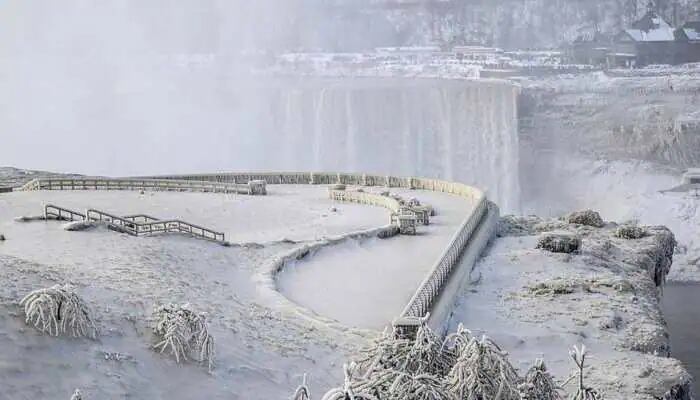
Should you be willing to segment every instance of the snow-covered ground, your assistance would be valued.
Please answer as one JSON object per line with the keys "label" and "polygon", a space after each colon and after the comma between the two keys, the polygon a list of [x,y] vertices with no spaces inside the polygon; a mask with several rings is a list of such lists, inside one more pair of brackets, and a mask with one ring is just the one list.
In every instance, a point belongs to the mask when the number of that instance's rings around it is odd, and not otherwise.
{"label": "snow-covered ground", "polygon": [[583,238],[582,254],[553,254],[535,248],[537,237],[534,231],[528,236],[507,236],[498,239],[484,258],[476,266],[472,278],[474,282],[464,291],[452,318],[451,329],[462,323],[476,334],[487,334],[509,353],[515,365],[524,371],[538,358],[544,358],[549,369],[561,382],[571,375],[574,366],[568,354],[572,346],[582,343],[590,350],[587,373],[587,384],[603,391],[606,399],[659,399],[671,385],[690,379],[678,361],[668,357],[668,337],[658,303],[657,290],[652,279],[656,267],[651,263],[641,263],[639,255],[649,253],[664,258],[651,237],[632,241],[613,237],[614,227],[598,228],[578,227],[559,222],[548,230],[561,229],[579,233]]}
{"label": "snow-covered ground", "polygon": [[396,190],[406,198],[416,196],[422,203],[429,204],[437,210],[438,215],[432,217],[430,226],[419,226],[417,236],[401,236],[388,239],[372,239],[364,242],[350,241],[330,247],[323,248],[311,257],[296,262],[284,270],[279,277],[280,290],[291,299],[322,315],[333,318],[348,326],[382,330],[394,318],[399,315],[419,284],[429,272],[445,247],[473,206],[463,198],[433,192]]}
{"label": "snow-covered ground", "polygon": [[691,281],[700,281],[700,198],[693,193],[661,193],[661,191],[673,188],[681,183],[681,171],[661,166],[645,161],[596,161],[555,154],[551,160],[542,164],[549,166],[551,178],[522,185],[526,199],[525,212],[545,216],[558,216],[571,210],[587,208],[598,210],[604,219],[621,222],[632,221],[652,225],[664,225],[673,231],[679,244],[674,259],[674,266],[668,278],[672,280]]}
{"label": "snow-covered ground", "polygon": [[[7,237],[0,249],[0,337],[0,382],[6,398],[67,399],[77,386],[89,398],[116,398],[189,399],[203,396],[214,399],[249,398],[286,398],[301,380],[301,374],[308,371],[312,388],[318,393],[342,381],[341,364],[367,342],[365,337],[323,329],[268,306],[268,300],[256,285],[255,273],[271,259],[298,246],[280,239],[311,242],[321,238],[382,226],[389,222],[388,211],[383,208],[330,202],[325,187],[303,186],[270,186],[268,197],[194,193],[82,192],[15,192],[0,195],[0,231]],[[100,228],[84,232],[65,232],[60,222],[14,222],[16,215],[39,215],[45,202],[81,210],[91,207],[118,214],[145,213],[164,218],[174,217],[227,232],[227,239],[237,243],[256,242],[264,246],[225,246],[177,235],[134,237]],[[193,309],[207,312],[216,342],[216,367],[211,375],[195,364],[177,365],[170,356],[157,354],[149,348],[156,342],[151,332],[151,315],[154,305],[168,302],[190,303]],[[74,285],[94,311],[103,336],[96,341],[47,337],[26,326],[17,301],[30,290],[66,282]],[[377,274],[389,280],[392,267],[419,268],[421,273],[409,273],[416,288],[428,266],[421,264],[432,257],[413,258],[417,254],[445,248],[453,222],[450,218],[464,215],[470,205],[449,195],[417,192],[411,195],[438,206],[440,215],[422,236],[340,246],[369,246],[388,261],[372,258]],[[359,281],[366,268],[353,269],[351,263],[366,260],[361,257],[336,257],[331,248],[318,253],[327,269],[345,272],[348,282]],[[388,286],[367,306],[372,308],[400,285]],[[314,255],[309,255],[309,267],[314,268]],[[330,317],[340,314],[329,308]]]}

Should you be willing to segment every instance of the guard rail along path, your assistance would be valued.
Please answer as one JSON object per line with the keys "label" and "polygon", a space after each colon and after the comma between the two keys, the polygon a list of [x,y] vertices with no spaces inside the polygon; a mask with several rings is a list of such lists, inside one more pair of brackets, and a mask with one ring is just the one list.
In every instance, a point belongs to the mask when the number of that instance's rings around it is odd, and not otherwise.
{"label": "guard rail along path", "polygon": [[231,193],[257,195],[266,195],[265,185],[260,182],[249,181],[244,184],[189,180],[155,179],[123,179],[101,178],[73,178],[69,179],[57,178],[37,178],[27,183],[18,190],[22,191],[43,190],[138,190],[169,191],[189,191],[223,193]]}
{"label": "guard rail along path", "polygon": [[[150,179],[185,181],[207,181],[223,183],[237,183],[255,181],[265,181],[267,185],[282,184],[334,184],[396,187],[440,192],[458,195],[473,202],[475,208],[463,221],[445,249],[402,312],[393,323],[397,334],[410,336],[415,332],[420,320],[426,320],[433,330],[441,334],[446,330],[445,324],[453,307],[456,295],[464,284],[473,266],[492,237],[498,217],[498,208],[487,200],[485,193],[476,188],[460,183],[434,179],[411,177],[400,177],[364,174],[305,172],[288,173],[276,172],[262,173],[224,173],[146,177]],[[361,192],[347,192],[343,195],[331,190],[331,197],[335,199],[381,205],[391,210],[399,206],[390,202],[394,199],[385,197],[387,204],[377,204],[377,196],[363,196]]]}
{"label": "guard rail along path", "polygon": [[113,229],[122,232],[135,236],[160,233],[181,233],[190,235],[199,238],[226,244],[224,233],[177,219],[162,220],[145,214],[131,215],[122,217],[102,211],[93,209],[88,209],[85,214],[62,207],[51,204],[47,204],[44,208],[44,213],[45,219],[52,219],[68,221],[80,221],[103,222]]}

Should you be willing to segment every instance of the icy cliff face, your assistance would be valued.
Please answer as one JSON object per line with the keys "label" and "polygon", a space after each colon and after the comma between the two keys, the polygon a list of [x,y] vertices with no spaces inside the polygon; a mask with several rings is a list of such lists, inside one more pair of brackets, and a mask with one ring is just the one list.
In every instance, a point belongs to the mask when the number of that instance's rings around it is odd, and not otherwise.
{"label": "icy cliff face", "polygon": [[434,177],[471,184],[487,190],[490,198],[509,212],[518,210],[520,193],[518,173],[519,149],[516,104],[517,88],[507,82],[412,79],[308,79],[295,86],[285,85],[271,90],[272,105],[264,110],[259,120],[267,121],[269,133],[260,136],[268,153],[263,167],[269,170],[271,164],[287,170],[317,170],[359,172]]}

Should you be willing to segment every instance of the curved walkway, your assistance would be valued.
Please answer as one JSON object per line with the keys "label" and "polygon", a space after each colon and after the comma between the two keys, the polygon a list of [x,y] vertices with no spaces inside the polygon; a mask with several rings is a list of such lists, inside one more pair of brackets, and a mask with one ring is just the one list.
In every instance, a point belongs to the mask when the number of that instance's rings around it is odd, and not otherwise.
{"label": "curved walkway", "polygon": [[[57,178],[33,180],[21,190],[94,190],[98,189],[117,190],[196,190],[206,192],[227,192],[253,194],[265,194],[256,191],[255,187],[262,182],[267,185],[278,184],[341,184],[365,186],[381,186],[434,191],[458,195],[473,202],[475,208],[467,215],[441,255],[395,322],[397,328],[408,333],[415,328],[415,319],[430,316],[429,322],[438,331],[442,331],[448,302],[450,307],[454,299],[442,293],[448,288],[461,285],[464,271],[456,275],[453,271],[458,264],[465,249],[476,259],[486,245],[491,235],[492,218],[497,209],[490,205],[482,191],[464,184],[433,179],[356,174],[310,172],[306,173],[237,173],[184,175],[120,179],[98,178],[64,179]],[[308,318],[344,330],[348,329],[319,316],[291,302],[276,289],[275,276],[288,261],[297,259],[313,250],[347,239],[374,236],[387,236],[395,233],[395,227],[388,226],[342,235],[298,248],[272,261],[260,274],[259,281],[263,289],[268,291],[278,306]],[[343,200],[383,206],[392,210],[398,206],[385,196],[356,192],[343,195]]]}

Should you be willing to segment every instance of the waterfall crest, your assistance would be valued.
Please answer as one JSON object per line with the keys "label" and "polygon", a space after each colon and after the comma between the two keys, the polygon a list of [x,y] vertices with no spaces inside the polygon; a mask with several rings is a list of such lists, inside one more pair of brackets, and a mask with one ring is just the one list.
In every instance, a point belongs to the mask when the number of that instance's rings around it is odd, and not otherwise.
{"label": "waterfall crest", "polygon": [[282,141],[267,148],[282,154],[273,154],[279,167],[289,170],[317,170],[423,176],[464,182],[486,190],[505,212],[518,212],[520,207],[518,126],[516,100],[519,88],[509,82],[486,80],[450,80],[383,78],[309,78],[275,89],[276,99],[269,110],[272,126],[282,131],[269,135]]}

